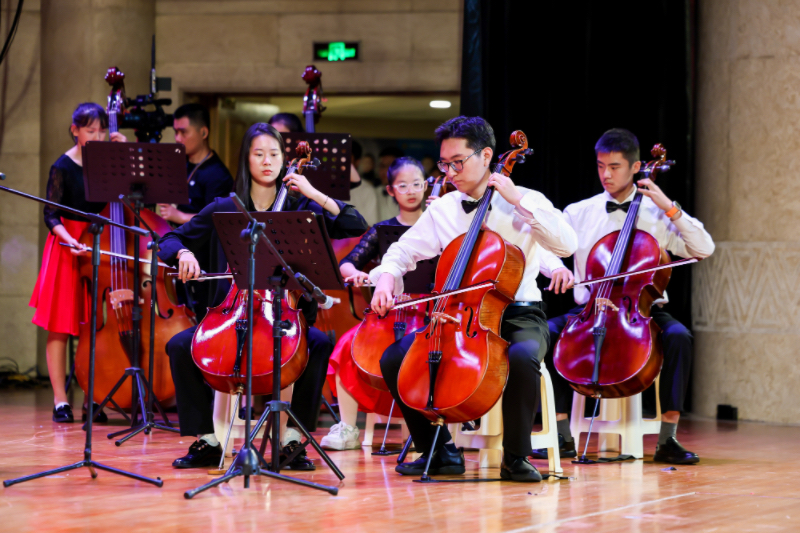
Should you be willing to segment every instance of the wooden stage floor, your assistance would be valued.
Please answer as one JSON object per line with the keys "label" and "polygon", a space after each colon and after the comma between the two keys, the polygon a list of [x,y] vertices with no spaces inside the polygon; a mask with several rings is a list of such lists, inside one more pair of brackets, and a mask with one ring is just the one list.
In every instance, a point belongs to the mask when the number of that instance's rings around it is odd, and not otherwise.
{"label": "wooden stage floor", "polygon": [[[183,492],[211,480],[204,470],[174,470],[170,462],[185,452],[192,439],[162,432],[146,437],[138,436],[118,449],[104,434],[121,426],[114,414],[111,426],[95,426],[94,459],[101,463],[165,480],[162,489],[102,471],[94,481],[86,468],[2,489],[2,531],[228,531],[411,532],[448,531],[469,532],[578,531],[799,531],[800,523],[800,427],[693,420],[681,426],[679,439],[702,458],[700,464],[669,471],[651,461],[656,438],[647,437],[645,461],[584,466],[563,462],[564,472],[575,479],[529,484],[506,482],[422,485],[394,474],[395,457],[371,457],[369,449],[331,453],[346,477],[337,496],[263,478],[252,481],[250,490],[243,488],[241,479],[185,501]],[[80,461],[84,440],[79,424],[55,425],[51,421],[49,392],[0,392],[2,439],[0,478],[9,479]],[[498,477],[498,470],[476,468],[477,452],[467,452],[467,477]],[[334,485],[336,478],[326,467],[318,467],[317,471],[289,475]],[[536,461],[537,466],[546,470],[546,462]],[[399,433],[389,436],[397,443]]]}

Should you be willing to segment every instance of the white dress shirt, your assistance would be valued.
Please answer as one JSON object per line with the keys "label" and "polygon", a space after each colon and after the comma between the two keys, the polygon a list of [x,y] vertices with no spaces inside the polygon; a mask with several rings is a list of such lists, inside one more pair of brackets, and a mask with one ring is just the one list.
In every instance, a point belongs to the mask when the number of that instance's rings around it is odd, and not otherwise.
{"label": "white dress shirt", "polygon": [[[682,212],[681,216],[673,222],[666,216],[665,212],[655,205],[651,199],[645,196],[641,201],[636,227],[654,236],[660,246],[673,254],[684,258],[693,257],[706,258],[714,252],[715,244],[701,222]],[[620,209],[607,213],[606,202],[622,203],[634,200],[636,189],[622,202],[617,202],[609,193],[605,192],[580,202],[569,205],[564,211],[564,218],[576,230],[578,238],[578,246],[574,256],[574,275],[576,284],[585,280],[586,264],[589,253],[597,242],[607,234],[622,229],[627,213]],[[542,252],[542,273],[550,277],[553,271],[564,266],[560,259],[554,255]],[[585,304],[590,296],[590,285],[573,289],[575,302],[580,305]],[[666,292],[663,298],[655,302],[661,304],[667,302]]]}
{"label": "white dress shirt", "polygon": [[[526,263],[522,282],[516,294],[516,301],[541,301],[541,293],[535,282],[539,271],[539,255],[543,248],[558,256],[565,257],[573,253],[577,245],[577,238],[573,229],[564,219],[562,214],[542,193],[518,187],[523,196],[520,206],[532,214],[534,218],[527,218],[497,192],[493,196],[486,222],[487,227],[496,232],[510,243],[518,246],[524,254]],[[409,271],[414,270],[417,262],[438,256],[450,242],[467,231],[478,210],[474,210],[468,214],[463,209],[462,200],[475,201],[467,195],[457,191],[445,195],[431,204],[416,223],[395,243],[388,249],[381,261],[381,265],[370,272],[370,281],[376,284],[383,273],[393,274],[395,281],[394,293],[400,295],[403,291],[403,275]]]}

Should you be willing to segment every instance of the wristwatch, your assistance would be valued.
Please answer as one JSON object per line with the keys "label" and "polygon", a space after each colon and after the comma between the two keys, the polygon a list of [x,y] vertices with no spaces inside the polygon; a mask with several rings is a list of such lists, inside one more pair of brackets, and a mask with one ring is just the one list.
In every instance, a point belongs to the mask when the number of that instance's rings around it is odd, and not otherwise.
{"label": "wristwatch", "polygon": [[667,211],[666,210],[665,214],[669,219],[673,219],[673,217],[681,211],[681,207],[679,203],[675,201],[673,203],[673,207]]}

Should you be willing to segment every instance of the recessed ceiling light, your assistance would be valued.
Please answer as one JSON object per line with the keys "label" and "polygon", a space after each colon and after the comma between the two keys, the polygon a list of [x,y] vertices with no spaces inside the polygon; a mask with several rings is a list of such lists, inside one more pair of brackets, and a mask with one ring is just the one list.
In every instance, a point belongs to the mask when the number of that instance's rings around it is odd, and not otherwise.
{"label": "recessed ceiling light", "polygon": [[451,102],[446,100],[434,100],[429,103],[431,108],[446,109],[451,107]]}

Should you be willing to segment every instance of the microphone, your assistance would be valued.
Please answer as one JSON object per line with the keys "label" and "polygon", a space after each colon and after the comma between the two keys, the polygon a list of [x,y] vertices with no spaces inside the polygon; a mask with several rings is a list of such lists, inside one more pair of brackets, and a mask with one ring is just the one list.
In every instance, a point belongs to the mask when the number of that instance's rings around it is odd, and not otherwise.
{"label": "microphone", "polygon": [[341,302],[340,298],[335,298],[325,295],[325,301],[318,304],[319,309],[326,310],[331,308],[332,306]]}
{"label": "microphone", "polygon": [[296,280],[305,290],[308,301],[312,298],[316,301],[321,309],[325,310],[330,308],[337,303],[341,303],[339,299],[330,297],[325,294],[316,286],[311,283],[305,276],[298,272],[294,274]]}

